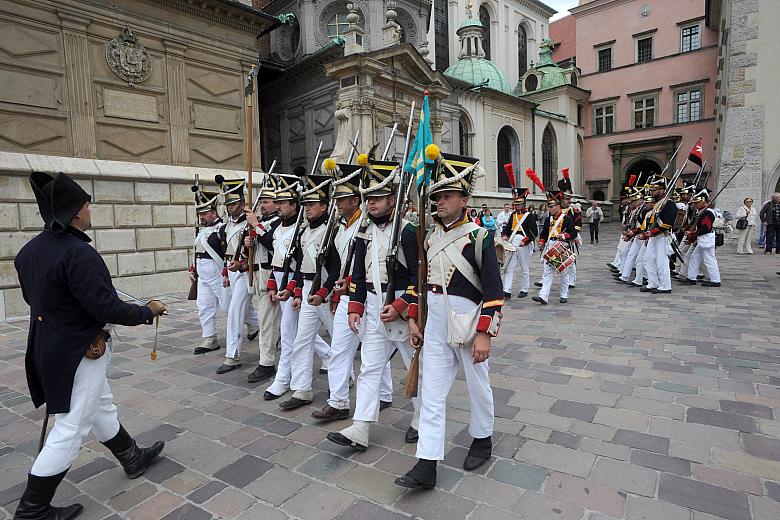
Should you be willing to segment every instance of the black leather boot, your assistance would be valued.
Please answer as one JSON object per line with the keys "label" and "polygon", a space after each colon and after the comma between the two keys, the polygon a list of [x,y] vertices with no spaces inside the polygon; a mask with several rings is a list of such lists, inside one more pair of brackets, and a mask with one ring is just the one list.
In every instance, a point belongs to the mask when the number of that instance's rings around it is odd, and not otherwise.
{"label": "black leather boot", "polygon": [[473,440],[463,465],[464,469],[470,471],[476,470],[489,460],[492,454],[492,438],[490,437],[479,439],[475,439]]}
{"label": "black leather boot", "polygon": [[395,480],[395,484],[404,487],[414,489],[430,489],[435,488],[437,472],[436,468],[437,464],[436,460],[419,459],[417,463],[408,473],[403,476],[399,477]]}
{"label": "black leather boot", "polygon": [[119,461],[123,467],[126,474],[130,479],[134,479],[142,475],[146,469],[158,456],[163,449],[165,442],[159,441],[149,448],[139,448],[135,442],[121,424],[119,430],[116,436],[102,444],[108,448]]}
{"label": "black leather boot", "polygon": [[70,520],[76,518],[82,511],[84,507],[80,504],[75,504],[64,507],[57,507],[51,506],[51,501],[58,486],[66,474],[67,470],[57,475],[41,477],[28,474],[27,486],[20,500],[13,520]]}

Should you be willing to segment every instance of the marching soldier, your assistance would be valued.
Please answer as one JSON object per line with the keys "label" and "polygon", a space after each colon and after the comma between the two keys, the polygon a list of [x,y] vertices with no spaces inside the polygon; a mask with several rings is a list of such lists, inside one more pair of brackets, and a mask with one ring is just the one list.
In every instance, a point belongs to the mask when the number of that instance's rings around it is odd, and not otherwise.
{"label": "marching soldier", "polygon": [[[298,328],[292,348],[291,357],[291,372],[290,389],[294,391],[291,397],[279,405],[282,410],[293,410],[310,403],[313,397],[312,384],[313,357],[319,328],[324,325],[331,337],[333,336],[333,317],[326,299],[331,293],[340,274],[340,260],[336,249],[323,244],[327,234],[329,221],[328,206],[331,178],[320,175],[305,175],[303,179],[304,190],[301,194],[307,225],[299,237],[299,245],[296,249],[297,254],[293,309],[299,311]],[[312,291],[312,286],[319,269],[323,280],[319,289]],[[328,252],[321,265],[318,259],[318,252],[322,246]]]}
{"label": "marching soldier", "polygon": [[707,279],[701,282],[704,287],[721,287],[721,279],[715,253],[715,233],[713,226],[716,217],[715,212],[709,207],[710,195],[708,189],[704,188],[693,195],[691,202],[697,211],[695,226],[688,234],[688,240],[694,248],[688,264],[687,277],[680,282],[687,285],[695,285],[701,264],[703,263],[706,271]]}
{"label": "marching soldier", "polygon": [[267,175],[260,191],[259,198],[260,220],[247,206],[246,211],[247,221],[251,227],[250,236],[246,238],[245,246],[249,247],[250,241],[254,241],[255,245],[254,253],[255,258],[253,263],[258,267],[257,276],[254,282],[254,291],[257,296],[257,312],[259,319],[259,350],[260,354],[258,366],[248,377],[248,383],[258,383],[266,380],[274,376],[275,370],[276,353],[280,340],[280,327],[281,315],[280,306],[270,299],[268,289],[268,282],[272,275],[272,264],[273,248],[268,248],[260,242],[259,237],[266,234],[273,235],[274,231],[281,223],[281,219],[277,214],[278,208],[275,198],[275,183],[271,176]]}
{"label": "marching soldier", "polygon": [[669,259],[671,252],[670,238],[668,235],[671,230],[677,214],[677,208],[674,201],[665,197],[668,183],[667,178],[660,176],[654,176],[648,183],[651,194],[656,202],[650,213],[649,229],[640,235],[640,239],[648,241],[645,256],[644,265],[648,282],[640,291],[656,294],[671,293],[671,281]]}
{"label": "marching soldier", "polygon": [[[574,234],[571,239],[570,243],[578,252],[580,249],[582,222],[582,215],[578,204],[572,204],[573,194],[571,181],[567,176],[559,182],[560,191],[563,193],[563,197],[560,199],[562,211],[568,213],[572,218],[574,225]],[[571,288],[575,287],[576,282],[577,266],[575,261],[568,270],[568,283]]]}
{"label": "marching soldier", "polygon": [[[355,255],[354,245],[360,226],[366,227],[361,206],[360,181],[362,169],[359,165],[337,164],[331,158],[323,162],[325,171],[334,177],[332,198],[334,199],[340,219],[340,224],[334,243],[342,264],[341,271],[342,277],[336,283],[330,305],[334,316],[333,335],[328,366],[328,382],[330,395],[325,406],[320,410],[313,411],[311,416],[321,421],[329,421],[348,418],[350,409],[349,382],[354,376],[353,364],[360,340],[359,336],[350,329],[348,322],[348,310],[349,298],[346,294],[351,282],[351,265]],[[382,376],[382,390],[380,400],[380,410],[390,406],[392,402],[392,386],[389,362]]]}
{"label": "marching soldier", "polygon": [[[428,157],[437,161],[429,196],[436,202],[436,224],[425,240],[427,255],[427,285],[419,290],[427,290],[428,307],[422,363],[421,413],[417,452],[418,462],[407,474],[395,480],[396,484],[409,488],[431,488],[435,486],[437,461],[444,458],[447,395],[461,366],[464,370],[471,408],[469,432],[473,438],[463,469],[474,470],[482,466],[492,456],[492,439],[494,420],[494,407],[487,360],[490,354],[491,339],[497,335],[501,319],[502,283],[492,235],[485,229],[469,221],[466,211],[478,164],[477,159],[440,154],[437,145],[429,145],[425,151]],[[411,304],[409,311],[409,333],[413,345],[421,347],[422,335],[417,324],[417,304]]]}
{"label": "marching soldier", "polygon": [[628,253],[628,248],[630,247],[624,239],[624,234],[628,229],[628,222],[631,211],[629,190],[633,189],[630,187],[625,187],[621,192],[620,197],[618,215],[620,216],[621,228],[621,234],[617,245],[614,259],[607,265],[612,272],[619,272]]}
{"label": "marching soldier", "polygon": [[228,218],[225,226],[226,244],[227,280],[225,284],[231,287],[231,295],[228,310],[226,342],[226,357],[221,366],[217,368],[216,374],[223,374],[231,371],[241,366],[240,359],[241,348],[245,322],[248,330],[247,337],[250,341],[256,338],[259,332],[258,316],[251,302],[251,295],[249,291],[246,270],[253,267],[246,262],[242,262],[239,255],[236,260],[236,253],[239,248],[243,249],[243,233],[246,226],[246,217],[244,205],[244,195],[243,190],[246,182],[239,180],[225,180],[218,176],[217,181],[221,186]]}
{"label": "marching soldier", "polygon": [[635,243],[636,230],[638,226],[638,218],[643,206],[642,198],[643,194],[642,188],[628,188],[626,195],[626,210],[622,220],[620,241],[623,246],[618,248],[616,259],[612,264],[608,264],[610,270],[616,278],[621,276],[629,263],[626,279],[634,267],[634,263],[638,252],[638,247]]}
{"label": "marching soldier", "polygon": [[190,275],[197,283],[197,302],[198,316],[202,330],[203,343],[194,349],[194,354],[198,355],[220,349],[217,339],[216,316],[218,307],[227,312],[229,303],[223,283],[223,277],[227,276],[224,259],[226,247],[225,224],[218,215],[216,204],[218,193],[199,191],[195,194],[199,201],[196,207],[200,228],[194,243],[195,263],[190,269]]}
{"label": "marching soldier", "polygon": [[[297,333],[299,315],[294,306],[295,300],[292,296],[297,284],[293,278],[297,260],[293,257],[286,259],[286,255],[296,240],[297,222],[300,209],[299,192],[300,178],[295,175],[279,174],[275,198],[281,223],[272,233],[265,233],[258,236],[260,243],[273,252],[271,262],[273,275],[267,282],[268,297],[274,306],[278,306],[280,314],[280,342],[281,350],[274,380],[264,393],[263,400],[275,400],[289,391],[292,370],[291,365],[292,348]],[[329,347],[318,335],[315,344],[315,353],[325,361]]]}
{"label": "marching soldier", "polygon": [[[639,236],[649,228],[649,220],[654,201],[653,197],[649,193],[640,199],[644,202],[638,209],[635,218],[634,227],[626,234],[626,238],[631,242],[631,249],[619,276],[615,276],[618,282],[625,283],[634,287],[642,287],[644,283],[645,272],[644,261],[648,243],[644,240],[640,240]],[[635,277],[633,281],[628,281],[634,267],[636,269],[635,273]]]}
{"label": "marching soldier", "polygon": [[519,265],[521,270],[520,283],[520,291],[517,297],[522,298],[526,297],[530,286],[530,263],[538,228],[536,215],[526,211],[526,198],[529,192],[529,188],[513,188],[513,212],[501,231],[502,238],[510,242],[517,248],[508,260],[504,275],[503,288],[503,295],[505,299],[510,299],[515,268]]}
{"label": "marching soldier", "polygon": [[[558,242],[562,241],[570,246],[576,235],[576,231],[574,221],[570,213],[565,211],[561,206],[566,194],[560,191],[547,193],[548,198],[547,207],[549,215],[545,220],[539,242],[544,254]],[[542,282],[542,287],[537,295],[531,299],[543,305],[547,305],[554,274],[559,273],[560,303],[567,303],[568,299],[570,267],[558,272],[555,267],[545,260]]]}
{"label": "marching soldier", "polygon": [[[364,168],[362,193],[366,199],[368,222],[357,234],[353,270],[349,293],[349,328],[362,339],[360,374],[357,381],[356,406],[352,426],[335,433],[328,433],[327,438],[337,444],[365,451],[368,446],[370,424],[377,422],[380,409],[380,391],[381,381],[390,357],[397,348],[408,369],[412,353],[406,321],[409,306],[414,300],[414,286],[418,268],[418,252],[415,225],[395,214],[396,196],[393,182],[399,167],[398,163],[387,161],[371,161],[360,155],[358,162],[369,162]],[[400,243],[399,254],[393,270],[389,272],[387,257],[392,247],[393,225],[397,217],[400,228]],[[407,444],[418,440],[419,400],[416,396],[412,400],[415,411],[414,417],[405,437]],[[392,304],[386,305],[385,292],[393,289]]]}
{"label": "marching soldier", "polygon": [[61,172],[53,178],[45,173],[34,172],[30,178],[45,229],[22,248],[15,260],[24,299],[30,306],[30,325],[25,363],[29,391],[35,408],[46,405],[46,413],[55,415],[55,423],[33,464],[14,519],[69,520],[79,515],[83,509],[81,504],[53,508],[51,501],[60,483],[77,457],[82,444],[91,432],[119,461],[129,479],[139,477],[163,450],[164,442],[156,442],[151,448],[139,448],[119,421],[106,373],[111,357],[111,336],[105,329],[108,323],[130,326],[149,323],[166,311],[166,306],[155,299],[142,306],[122,302],[118,297],[103,259],[92,246],[86,232],[91,226],[90,196],[73,180]]}

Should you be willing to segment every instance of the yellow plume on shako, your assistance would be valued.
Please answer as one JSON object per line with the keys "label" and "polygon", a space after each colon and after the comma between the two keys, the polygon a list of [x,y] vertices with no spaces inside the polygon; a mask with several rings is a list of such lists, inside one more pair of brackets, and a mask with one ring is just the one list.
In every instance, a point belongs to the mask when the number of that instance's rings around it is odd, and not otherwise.
{"label": "yellow plume on shako", "polygon": [[365,166],[369,163],[369,159],[368,154],[362,153],[358,155],[357,160],[357,164],[360,166]]}
{"label": "yellow plume on shako", "polygon": [[336,168],[336,161],[332,158],[328,158],[324,160],[323,165],[324,169],[330,172],[334,171]]}
{"label": "yellow plume on shako", "polygon": [[440,148],[435,144],[429,144],[425,149],[425,153],[427,158],[431,160],[435,160],[439,158],[440,154]]}

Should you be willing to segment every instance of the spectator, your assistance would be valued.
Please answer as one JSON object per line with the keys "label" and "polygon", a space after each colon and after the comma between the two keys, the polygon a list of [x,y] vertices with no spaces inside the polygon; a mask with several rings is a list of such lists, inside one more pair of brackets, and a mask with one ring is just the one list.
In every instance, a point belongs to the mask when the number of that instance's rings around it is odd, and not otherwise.
{"label": "spectator", "polygon": [[483,205],[481,220],[482,220],[481,225],[485,228],[492,233],[495,233],[497,226],[496,219],[493,217],[491,212],[487,205]]}
{"label": "spectator", "polygon": [[405,217],[408,221],[413,223],[416,225],[418,222],[418,214],[411,201],[407,201]]}
{"label": "spectator", "polygon": [[538,231],[539,234],[536,236],[541,236],[542,230],[545,221],[549,215],[549,213],[545,205],[540,205],[540,211],[537,219]]}
{"label": "spectator", "polygon": [[470,216],[470,220],[475,223],[481,226],[481,220],[479,217],[476,209],[471,209]]}
{"label": "spectator", "polygon": [[[753,200],[749,197],[744,199],[743,206],[736,211],[738,239],[737,254],[753,254],[752,247],[752,238],[756,223],[757,217],[757,212],[753,205]],[[745,218],[745,228],[740,229],[740,220]]]}
{"label": "spectator", "polygon": [[776,192],[772,196],[770,201],[763,206],[759,214],[761,222],[766,225],[765,254],[771,254],[773,246],[776,254],[780,254],[780,192]]}
{"label": "spectator", "polygon": [[586,221],[589,225],[590,237],[590,243],[593,244],[595,239],[595,243],[599,243],[599,226],[600,222],[603,218],[603,211],[599,206],[597,201],[592,201],[591,206],[586,213]]}
{"label": "spectator", "polygon": [[503,229],[506,224],[509,220],[511,216],[512,212],[511,207],[509,203],[505,203],[503,206],[503,211],[499,213],[496,217],[497,229]]}

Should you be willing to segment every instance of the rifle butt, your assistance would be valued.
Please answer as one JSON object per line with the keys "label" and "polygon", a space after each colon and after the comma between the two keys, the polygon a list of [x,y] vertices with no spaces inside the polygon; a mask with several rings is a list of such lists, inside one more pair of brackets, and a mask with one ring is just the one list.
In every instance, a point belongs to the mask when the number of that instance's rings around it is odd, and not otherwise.
{"label": "rifle butt", "polygon": [[197,294],[198,292],[197,287],[198,283],[197,280],[193,280],[195,281],[191,281],[191,285],[188,293],[187,300],[192,301],[197,300]]}
{"label": "rifle butt", "polygon": [[404,398],[409,399],[418,395],[419,373],[419,360],[421,352],[421,348],[415,348],[413,352],[408,371],[404,392]]}

